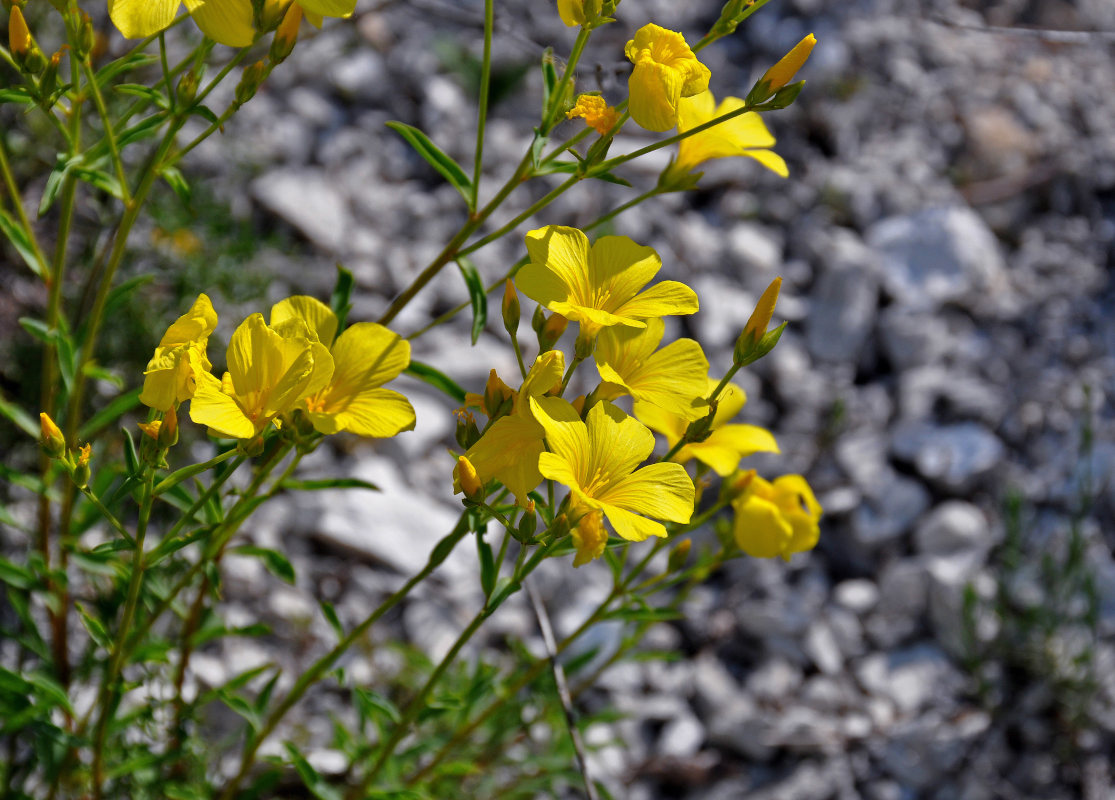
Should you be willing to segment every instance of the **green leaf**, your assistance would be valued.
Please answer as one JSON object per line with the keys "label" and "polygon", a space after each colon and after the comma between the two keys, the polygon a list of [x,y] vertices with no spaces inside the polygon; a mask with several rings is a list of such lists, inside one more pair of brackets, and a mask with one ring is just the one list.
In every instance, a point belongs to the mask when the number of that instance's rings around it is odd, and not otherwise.
{"label": "green leaf", "polygon": [[244,545],[233,549],[232,552],[243,555],[259,557],[269,571],[277,577],[291,585],[296,584],[296,574],[293,566],[286,556],[275,550],[251,545]]}
{"label": "green leaf", "polygon": [[158,58],[154,55],[142,52],[137,52],[112,61],[98,71],[95,76],[98,86],[104,88],[118,76],[128,71],[140,68],[157,62]]}
{"label": "green leaf", "polygon": [[143,98],[154,103],[164,110],[169,108],[169,103],[165,95],[157,90],[143,84],[126,83],[113,86],[114,91],[121,94]]}
{"label": "green leaf", "polygon": [[330,306],[338,321],[338,331],[344,330],[348,314],[352,307],[350,298],[354,287],[354,275],[338,263],[336,267],[338,273],[330,301]]}
{"label": "green leaf", "polygon": [[490,597],[494,588],[497,576],[497,572],[492,547],[483,539],[483,533],[477,532],[476,538],[480,567],[481,586],[485,597]]}
{"label": "green leaf", "polygon": [[665,608],[637,607],[635,608],[621,608],[613,610],[604,615],[603,619],[617,619],[634,622],[652,622],[676,620],[685,616],[675,609]]}
{"label": "green leaf", "polygon": [[459,257],[456,262],[468,289],[473,316],[471,335],[472,345],[476,344],[480,334],[484,329],[487,319],[487,299],[485,287],[476,267],[467,257]]}
{"label": "green leaf", "polygon": [[34,687],[38,696],[48,701],[51,707],[55,706],[63,708],[69,713],[73,712],[65,689],[51,678],[39,672],[33,672],[26,675],[27,679]]}
{"label": "green leaf", "polygon": [[380,715],[392,724],[398,724],[401,719],[401,715],[397,707],[387,698],[373,691],[357,687],[354,692],[359,712],[367,718],[374,718]]}
{"label": "green leaf", "polygon": [[75,176],[88,183],[94,187],[118,199],[123,200],[123,190],[116,176],[104,170],[81,167],[75,167],[73,171]]}
{"label": "green leaf", "polygon": [[422,362],[412,360],[409,365],[404,371],[441,391],[459,403],[464,403],[465,397],[465,391],[458,384],[438,370]]}
{"label": "green leaf", "polygon": [[343,639],[345,635],[342,623],[340,621],[333,604],[326,601],[321,601],[320,606],[322,613],[337,635],[339,639]]}
{"label": "green leaf", "polygon": [[10,402],[0,392],[0,415],[2,415],[34,439],[38,439],[41,435],[40,424],[29,414],[20,407]]}
{"label": "green leaf", "polygon": [[172,189],[184,206],[190,207],[192,199],[192,192],[188,182],[180,170],[177,167],[169,166],[161,170],[160,175]]}
{"label": "green leaf", "polygon": [[88,612],[86,610],[83,604],[75,604],[84,625],[86,629],[96,644],[107,649],[112,648],[112,639],[102,623]]}
{"label": "green leaf", "polygon": [[45,277],[45,272],[37,257],[31,240],[22,226],[5,211],[0,207],[0,231],[11,244],[30,269],[39,277]]}
{"label": "green leaf", "polygon": [[385,124],[399,134],[415,149],[417,153],[451,184],[468,202],[471,192],[471,182],[462,168],[452,159],[442,151],[419,129],[396,121],[390,121]]}
{"label": "green leaf", "polygon": [[291,743],[285,741],[284,745],[296,771],[310,793],[319,800],[342,800],[343,796],[339,788],[331,785],[325,781]]}
{"label": "green leaf", "polygon": [[57,154],[55,165],[46,182],[38,210],[38,216],[42,217],[52,205],[62,187],[64,180],[69,174],[72,169],[82,162],[82,155],[67,158],[62,154]]}
{"label": "green leaf", "polygon": [[13,563],[4,558],[0,558],[0,582],[21,589],[29,589],[38,585],[39,581],[32,571],[22,566]]}
{"label": "green leaf", "polygon": [[551,98],[559,80],[554,60],[553,47],[547,47],[542,54],[541,68],[543,80],[542,112],[544,120],[548,115],[551,105]]}
{"label": "green leaf", "polygon": [[27,89],[20,87],[15,88],[0,89],[0,103],[18,103],[26,105],[33,105],[37,102]]}
{"label": "green leaf", "polygon": [[91,378],[109,383],[118,389],[123,389],[124,385],[123,379],[118,375],[105,368],[91,362],[85,364],[83,371],[86,376]]}
{"label": "green leaf", "polygon": [[356,488],[379,492],[379,487],[367,481],[355,478],[336,478],[334,479],[300,480],[284,480],[279,486],[284,489],[298,491],[311,491],[331,489],[341,489]]}
{"label": "green leaf", "polygon": [[[115,398],[83,424],[79,429],[78,436],[79,440],[86,440],[91,438],[103,428],[115,422],[138,405],[141,388],[136,388]],[[135,472],[130,470],[130,475]]]}

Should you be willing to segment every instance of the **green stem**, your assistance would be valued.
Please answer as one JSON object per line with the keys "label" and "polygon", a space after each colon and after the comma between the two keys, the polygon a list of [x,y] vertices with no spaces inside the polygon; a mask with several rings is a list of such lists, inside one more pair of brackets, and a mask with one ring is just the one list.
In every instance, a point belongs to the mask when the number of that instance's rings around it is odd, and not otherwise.
{"label": "green stem", "polygon": [[98,510],[114,529],[122,535],[126,541],[134,547],[137,543],[130,533],[112,512],[108,509],[100,498],[87,487],[81,490],[86,497]]}
{"label": "green stem", "polygon": [[116,686],[125,655],[125,646],[130,628],[134,619],[140,593],[144,563],[144,543],[152,506],[154,479],[154,470],[149,470],[144,483],[139,515],[132,568],[125,605],[106,674],[99,693],[100,714],[94,730],[92,762],[93,781],[92,785],[94,800],[100,800],[103,796],[103,782],[104,747],[108,723],[117,693]]}
{"label": "green stem", "polygon": [[425,567],[411,578],[407,583],[388,598],[326,654],[320,658],[301,675],[284,698],[271,712],[259,730],[245,746],[238,772],[221,793],[219,800],[232,800],[239,786],[250,770],[260,747],[275,729],[285,715],[355,642],[362,638],[373,625],[407,596],[417,585],[423,581],[442,563],[449,552],[468,532],[467,514],[462,514],[455,529],[436,547]]}
{"label": "green stem", "polygon": [[556,123],[556,118],[563,112],[563,104],[566,91],[571,81],[576,67],[591,34],[590,29],[582,27],[579,31],[561,78],[550,96],[550,107],[539,130],[546,136]]}
{"label": "green stem", "polygon": [[90,61],[87,58],[82,64],[87,76],[87,85],[91,91],[98,113],[101,119],[103,131],[110,155],[120,187],[121,198],[127,208],[131,203],[132,199],[124,166],[116,138],[115,131]]}
{"label": "green stem", "polygon": [[497,230],[459,251],[458,255],[467,255],[502,237],[539,211],[546,207],[555,199],[581,180],[584,176],[578,175],[572,175],[568,179],[548,193],[510,221]]}
{"label": "green stem", "polygon": [[484,38],[478,111],[477,134],[473,176],[468,207],[470,214],[475,211],[478,203],[479,186],[481,178],[484,140],[489,97],[491,70],[491,55],[494,18],[493,0],[485,0],[484,23]]}
{"label": "green stem", "polygon": [[523,357],[521,347],[518,340],[517,334],[512,333],[510,337],[517,362],[519,368],[522,376],[525,379],[528,373]]}
{"label": "green stem", "polygon": [[3,136],[0,136],[0,172],[12,201],[12,206],[18,221],[31,246],[32,253],[39,266],[39,276],[44,277],[50,274],[48,265],[23,206],[22,199],[15,181],[8,158]]}

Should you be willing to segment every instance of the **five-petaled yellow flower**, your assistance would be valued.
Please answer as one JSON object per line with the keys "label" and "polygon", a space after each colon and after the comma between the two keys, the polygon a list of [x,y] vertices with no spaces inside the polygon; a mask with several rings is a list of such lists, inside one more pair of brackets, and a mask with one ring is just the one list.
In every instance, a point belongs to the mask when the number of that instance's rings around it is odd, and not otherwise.
{"label": "five-petaled yellow flower", "polygon": [[[253,43],[257,34],[252,0],[184,0],[188,11],[200,29],[209,37],[222,44],[237,47],[246,47]],[[113,23],[126,38],[141,38],[155,34],[169,26],[177,14],[183,0],[108,0],[108,10]],[[346,17],[352,15],[357,0],[294,0],[311,22],[320,27],[323,16]],[[262,18],[267,29],[278,22],[291,4],[290,0],[263,0]]]}
{"label": "five-petaled yellow flower", "polygon": [[528,398],[539,397],[560,386],[564,369],[564,354],[558,350],[551,350],[538,357],[514,398],[514,403],[510,413],[497,419],[465,455],[483,482],[496,479],[514,494],[519,505],[525,508],[530,502],[528,494],[542,482],[538,464],[539,457],[544,451],[543,440],[545,433],[535,416]]}
{"label": "five-petaled yellow flower", "polygon": [[198,375],[197,388],[190,407],[190,416],[195,423],[206,425],[215,433],[235,439],[249,439],[260,433],[278,416],[292,411],[300,400],[321,390],[328,384],[333,373],[333,361],[326,346],[312,339],[304,324],[300,335],[282,335],[266,325],[261,314],[256,313],[248,317],[232,335],[227,352],[228,371],[222,381],[206,371]]}
{"label": "five-petaled yellow flower", "polygon": [[[770,148],[776,143],[758,112],[746,112],[724,122],[680,140],[677,159],[670,169],[683,174],[691,171],[700,164],[711,159],[735,156],[749,156],[782,177],[789,175],[785,161]],[[727,97],[717,106],[712,92],[706,91],[679,101],[678,132],[683,133],[744,106],[744,101],[735,97]]]}
{"label": "five-petaled yellow flower", "polygon": [[[728,384],[717,398],[717,408],[711,426],[711,433],[705,441],[686,443],[671,459],[681,463],[696,458],[709,466],[721,476],[726,476],[736,470],[742,458],[760,452],[779,453],[779,448],[772,434],[764,428],[755,425],[727,423],[739,413],[746,401],[744,390],[733,384]],[[633,409],[637,418],[650,428],[664,435],[672,448],[684,435],[691,420],[637,399]],[[719,382],[707,378],[704,396],[708,397]]]}
{"label": "five-petaled yellow flower", "polygon": [[819,539],[819,520],[822,510],[806,480],[801,475],[786,475],[769,482],[756,475],[749,475],[744,477],[748,482],[745,492],[732,503],[736,516],[733,532],[737,544],[746,554],[760,558],[772,558],[778,555],[788,562],[793,553],[811,550]]}
{"label": "five-petaled yellow flower", "polygon": [[292,327],[296,336],[299,326],[305,326],[313,340],[327,348],[333,364],[332,374],[325,385],[316,387],[302,399],[300,405],[318,432],[328,434],[346,431],[365,437],[386,438],[415,427],[415,412],[409,401],[400,393],[380,387],[397,377],[410,363],[410,344],[382,325],[365,322],[352,324],[337,337],[338,320],[330,308],[311,296],[293,296],[278,303],[271,309],[271,327],[283,333]]}
{"label": "five-petaled yellow flower", "polygon": [[678,281],[663,281],[640,293],[641,289],[661,270],[661,260],[655,251],[622,236],[603,236],[590,247],[587,235],[575,228],[553,225],[531,231],[526,236],[526,244],[531,261],[516,276],[517,287],[531,299],[567,318],[580,322],[583,335],[594,336],[603,327],[615,325],[643,328],[648,318],[679,314],[690,314],[698,311],[698,298],[693,290]]}
{"label": "five-petaled yellow flower", "polygon": [[602,402],[592,406],[584,422],[568,401],[555,397],[531,398],[530,403],[536,418],[544,428],[548,450],[539,457],[538,468],[542,475],[570,487],[570,510],[574,516],[600,510],[621,538],[640,542],[651,536],[666,537],[666,527],[658,519],[687,524],[692,516],[695,493],[694,485],[683,467],[673,463],[659,463],[637,468],[653,451],[655,437],[646,427],[610,403]]}
{"label": "five-petaled yellow flower", "polygon": [[699,61],[681,34],[653,24],[646,24],[626,45],[625,52],[627,57],[635,66],[629,80],[629,108],[632,119],[644,129],[659,132],[666,131],[678,124],[679,100],[707,90],[710,76],[710,70]]}
{"label": "five-petaled yellow flower", "polygon": [[708,411],[702,400],[707,394],[708,362],[699,344],[692,339],[682,338],[656,350],[664,335],[664,324],[660,318],[647,319],[645,329],[617,326],[603,329],[599,336],[594,356],[603,384],[597,395],[609,400],[628,393],[638,402],[644,402],[688,420],[698,419]]}
{"label": "five-petaled yellow flower", "polygon": [[211,366],[206,354],[208,337],[217,326],[217,315],[208,296],[201,293],[188,312],[180,317],[166,331],[146,368],[143,388],[139,399],[143,404],[164,412],[194,396],[198,376],[207,373]]}

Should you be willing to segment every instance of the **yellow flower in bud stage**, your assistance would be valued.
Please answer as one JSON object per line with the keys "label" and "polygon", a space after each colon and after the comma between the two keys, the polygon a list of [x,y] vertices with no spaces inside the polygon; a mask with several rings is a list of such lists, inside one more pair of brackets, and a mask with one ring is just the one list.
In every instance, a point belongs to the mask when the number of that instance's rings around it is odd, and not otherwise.
{"label": "yellow flower in bud stage", "polygon": [[66,447],[64,435],[50,416],[44,412],[40,412],[41,435],[40,443],[45,453],[52,458],[59,458],[65,453]]}
{"label": "yellow flower in bud stage", "polygon": [[497,419],[465,454],[483,481],[498,480],[514,494],[519,505],[525,508],[531,502],[528,494],[542,482],[542,475],[539,471],[538,460],[544,449],[543,442],[545,433],[535,416],[528,398],[541,396],[560,386],[565,367],[564,354],[556,349],[542,354],[535,361],[514,398],[513,406],[510,413]]}
{"label": "yellow flower in bud stage", "polygon": [[216,434],[238,439],[251,439],[264,430],[277,416],[291,412],[302,399],[321,390],[333,375],[333,361],[327,348],[311,339],[304,325],[302,335],[282,335],[266,325],[261,314],[256,313],[248,317],[232,335],[227,352],[228,371],[221,380],[206,371],[198,376],[197,389],[191,402],[190,416],[195,423],[206,425]]}
{"label": "yellow flower in bud stage", "polygon": [[416,420],[414,409],[401,393],[380,387],[397,377],[410,363],[410,344],[397,334],[376,323],[354,323],[337,337],[338,320],[329,307],[312,297],[296,296],[277,303],[271,310],[271,326],[282,333],[290,326],[304,325],[318,344],[327,348],[333,365],[332,375],[325,384],[307,393],[301,406],[318,432],[328,434],[346,431],[365,437],[386,438],[414,428]]}
{"label": "yellow flower in bud stage", "polygon": [[603,524],[603,512],[598,509],[593,509],[583,516],[572,530],[571,535],[576,551],[573,566],[578,567],[600,557],[606,548],[608,538],[608,534]]}
{"label": "yellow flower in bud stage", "polygon": [[559,14],[564,24],[571,27],[581,26],[599,16],[602,8],[602,0],[557,0],[557,6]]}
{"label": "yellow flower in bud stage", "polygon": [[645,329],[639,329],[617,326],[603,329],[598,338],[594,357],[604,385],[597,395],[609,400],[628,393],[637,401],[642,401],[689,420],[699,419],[708,409],[701,401],[707,394],[708,362],[699,344],[691,339],[680,339],[656,350],[664,335],[664,324],[660,318],[647,319]]}
{"label": "yellow flower in bud stage", "polygon": [[[678,157],[670,169],[685,175],[706,160],[736,156],[750,156],[783,178],[789,175],[785,161],[770,148],[776,143],[758,112],[747,112],[679,141]],[[683,133],[744,106],[744,101],[735,97],[727,97],[717,106],[712,92],[706,91],[679,101],[678,132]]]}
{"label": "yellow flower in bud stage", "polygon": [[621,115],[615,108],[608,105],[604,98],[599,95],[589,94],[581,94],[577,99],[573,108],[566,112],[566,117],[570,119],[577,118],[584,118],[586,124],[602,136],[608,134],[619,120]]}
{"label": "yellow flower in bud stage", "polygon": [[476,470],[467,457],[463,455],[458,457],[458,463],[455,473],[460,485],[461,490],[470,499],[479,500],[483,499],[483,485]]}
{"label": "yellow flower in bud stage", "polygon": [[629,108],[632,119],[644,129],[659,132],[667,131],[678,123],[679,100],[707,90],[710,76],[708,68],[699,61],[681,34],[652,24],[642,27],[626,45],[625,52],[627,57],[635,66],[629,80]]}
{"label": "yellow flower in bud stage", "polygon": [[816,42],[815,36],[811,33],[805,37],[781,59],[765,73],[760,82],[767,82],[769,92],[774,92],[781,88],[791,81],[807,60]]}
{"label": "yellow flower in bud stage", "polygon": [[604,236],[590,246],[587,236],[576,228],[553,225],[531,231],[526,236],[526,244],[531,261],[516,274],[518,288],[530,298],[569,319],[580,323],[582,335],[593,337],[603,327],[620,325],[643,329],[648,318],[679,314],[690,314],[698,311],[698,298],[691,288],[677,281],[663,281],[639,293],[661,268],[661,260],[652,248],[638,245],[624,236]]}
{"label": "yellow flower in bud stage", "polygon": [[[189,13],[201,30],[210,38],[222,44],[235,47],[246,47],[254,42],[258,34],[252,0],[184,0]],[[183,0],[108,0],[108,10],[113,23],[125,38],[141,38],[155,34],[169,26],[174,20]],[[309,21],[320,28],[323,17],[346,17],[352,15],[357,0],[295,0]],[[264,0],[262,18],[265,31],[278,24],[290,6],[289,0]]]}
{"label": "yellow flower in bud stage", "polygon": [[[717,408],[711,427],[711,433],[705,441],[686,443],[671,459],[683,463],[695,457],[724,477],[737,469],[741,458],[760,452],[780,453],[773,435],[762,427],[745,424],[728,424],[741,410],[746,401],[744,390],[733,384],[728,384],[718,397]],[[689,424],[688,420],[645,402],[636,401],[633,410],[636,417],[650,428],[665,436],[671,448],[683,437]],[[719,383],[708,378],[704,394],[707,398]]]}
{"label": "yellow flower in bud stage", "polygon": [[183,315],[167,329],[145,371],[144,385],[139,399],[143,404],[161,411],[167,411],[173,406],[193,397],[198,374],[208,373],[212,366],[206,355],[208,337],[216,327],[217,316],[207,295],[201,294],[187,313]]}
{"label": "yellow flower in bud stage", "polygon": [[25,57],[31,50],[34,44],[31,34],[20,6],[12,5],[10,13],[8,29],[9,37],[9,50],[18,59]]}
{"label": "yellow flower in bud stage", "polygon": [[760,558],[772,558],[778,555],[788,562],[793,553],[811,550],[819,539],[819,522],[822,510],[806,480],[801,475],[786,475],[769,482],[758,476],[753,477],[744,493],[732,502],[736,515],[733,532],[737,544],[746,554]]}
{"label": "yellow flower in bud stage", "polygon": [[654,436],[646,427],[610,403],[602,402],[592,406],[584,422],[567,401],[553,396],[530,400],[536,418],[544,429],[548,451],[539,456],[538,468],[543,476],[568,486],[571,492],[570,505],[573,513],[602,512],[620,537],[632,541],[642,541],[651,536],[666,537],[666,527],[657,520],[687,523],[692,516],[695,492],[692,481],[681,464],[660,463],[638,468],[654,449]]}

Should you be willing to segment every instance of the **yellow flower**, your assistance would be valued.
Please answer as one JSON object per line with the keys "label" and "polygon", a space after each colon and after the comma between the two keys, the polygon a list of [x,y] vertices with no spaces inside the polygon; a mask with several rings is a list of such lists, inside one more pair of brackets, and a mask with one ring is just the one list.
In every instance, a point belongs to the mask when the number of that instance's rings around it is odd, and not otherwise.
{"label": "yellow flower", "polygon": [[198,375],[197,388],[190,407],[191,419],[221,435],[238,439],[252,439],[278,416],[292,411],[300,400],[319,391],[328,383],[333,372],[333,361],[327,348],[312,339],[303,325],[303,335],[282,335],[266,325],[261,314],[256,313],[247,318],[233,334],[227,352],[228,371],[222,381],[206,371]]}
{"label": "yellow flower", "polygon": [[139,400],[147,406],[164,411],[194,396],[197,376],[208,372],[211,366],[206,354],[208,337],[216,327],[217,316],[207,295],[201,293],[190,310],[168,328],[146,368],[144,384]]}
{"label": "yellow flower", "polygon": [[643,328],[647,318],[676,314],[691,314],[698,310],[697,295],[687,286],[677,281],[663,281],[639,293],[661,268],[661,260],[652,248],[638,245],[625,236],[603,236],[590,247],[585,233],[575,228],[553,225],[527,233],[526,244],[531,262],[518,272],[516,279],[519,289],[530,298],[569,319],[580,322],[583,334],[593,336],[603,327],[615,325]]}
{"label": "yellow flower", "polygon": [[581,94],[577,99],[573,108],[566,112],[567,118],[571,119],[579,117],[584,119],[586,124],[602,136],[608,134],[619,120],[621,115],[615,108],[608,105],[604,98],[599,95],[589,94]]}
{"label": "yellow flower", "polygon": [[663,337],[664,325],[660,318],[647,319],[644,330],[617,326],[601,330],[594,356],[601,378],[605,382],[603,395],[606,400],[629,393],[637,401],[642,401],[689,420],[697,419],[706,413],[707,407],[697,403],[707,394],[708,362],[699,344],[691,339],[679,339],[656,351]]}
{"label": "yellow flower", "polygon": [[271,309],[271,326],[282,333],[290,326],[304,325],[313,340],[327,348],[333,363],[331,378],[323,385],[306,394],[302,405],[315,429],[325,435],[345,431],[366,437],[386,438],[414,428],[416,419],[413,407],[402,394],[380,387],[399,375],[410,364],[410,344],[397,334],[377,323],[355,323],[334,339],[339,322],[329,307],[312,297],[294,296],[278,303]]}
{"label": "yellow flower", "polygon": [[[788,169],[783,159],[769,148],[776,143],[758,112],[747,112],[679,141],[678,158],[670,169],[685,174],[709,159],[737,156],[751,157],[782,177],[788,177]],[[735,97],[727,97],[717,106],[712,92],[706,91],[679,101],[678,132],[683,133],[744,106],[744,101]]]}
{"label": "yellow flower", "polygon": [[544,449],[543,440],[545,433],[532,411],[528,398],[541,396],[560,386],[564,370],[564,354],[556,349],[542,354],[535,361],[517,393],[510,413],[497,419],[465,455],[483,482],[496,479],[514,494],[518,503],[525,508],[531,502],[528,494],[542,482],[542,476],[538,467],[538,460]]}
{"label": "yellow flower", "polygon": [[768,91],[774,92],[786,85],[802,67],[809,56],[816,42],[814,35],[811,33],[805,37],[789,52],[765,73],[759,83],[768,83]]}
{"label": "yellow flower", "polygon": [[[257,34],[252,0],[185,0],[187,9],[200,29],[209,37],[220,43],[235,47],[246,47],[254,42]],[[174,20],[183,0],[108,0],[109,13],[113,23],[125,38],[141,38],[155,34],[169,26]],[[296,0],[312,24],[320,27],[323,16],[348,17],[354,12],[356,0]],[[261,17],[266,29],[278,23],[289,6],[287,0],[264,0]]]}
{"label": "yellow flower", "polygon": [[[746,401],[744,390],[733,384],[728,384],[718,397],[716,413],[712,422],[710,435],[705,441],[686,443],[671,459],[681,463],[696,458],[709,466],[722,477],[734,472],[742,458],[758,452],[779,453],[779,448],[772,434],[759,426],[727,423],[739,413]],[[689,423],[688,419],[668,412],[647,402],[636,401],[633,409],[637,418],[650,428],[665,436],[671,448],[684,436]],[[708,378],[704,395],[708,397],[719,382]]]}
{"label": "yellow flower", "polygon": [[603,523],[603,512],[595,508],[583,516],[572,530],[571,535],[576,551],[573,566],[578,567],[600,557],[603,553],[607,545],[608,535]]}
{"label": "yellow flower", "polygon": [[691,96],[707,90],[711,71],[696,58],[681,34],[652,24],[642,27],[626,45],[625,52],[627,57],[635,66],[629,80],[630,112],[635,122],[645,129],[658,132],[666,131],[678,124],[679,102],[681,98]]}
{"label": "yellow flower", "polygon": [[580,26],[594,19],[600,15],[603,0],[557,0],[557,6],[560,17],[566,26],[575,27]]}
{"label": "yellow flower", "polygon": [[733,502],[736,516],[733,532],[737,544],[746,554],[760,558],[772,558],[779,555],[788,562],[793,553],[811,550],[819,539],[819,522],[822,510],[806,480],[801,475],[785,475],[771,483],[758,476],[752,476],[745,492]]}
{"label": "yellow flower", "polygon": [[52,458],[59,458],[65,453],[66,447],[64,435],[50,416],[44,412],[40,412],[41,433],[40,442],[45,453]]}
{"label": "yellow flower", "polygon": [[600,510],[621,537],[633,541],[641,541],[651,536],[666,537],[667,530],[658,520],[687,523],[692,515],[695,493],[693,482],[680,464],[658,463],[636,469],[653,452],[654,436],[647,428],[610,403],[601,402],[591,408],[583,422],[572,405],[560,398],[545,397],[529,400],[536,418],[544,429],[549,451],[539,455],[538,468],[543,476],[568,486],[571,493],[571,511],[584,514]]}

